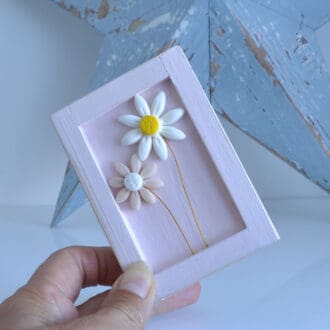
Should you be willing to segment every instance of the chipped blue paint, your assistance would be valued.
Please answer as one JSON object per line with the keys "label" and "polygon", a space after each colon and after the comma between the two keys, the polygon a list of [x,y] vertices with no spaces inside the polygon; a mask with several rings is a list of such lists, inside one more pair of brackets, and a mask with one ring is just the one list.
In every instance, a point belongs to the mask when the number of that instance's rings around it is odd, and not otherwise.
{"label": "chipped blue paint", "polygon": [[247,0],[252,1],[272,11],[281,17],[286,18],[290,20],[295,20],[296,22],[303,23],[304,25],[313,29],[317,29],[326,23],[330,20],[329,0],[319,0],[315,1],[309,0],[298,0],[293,1],[287,0]]}
{"label": "chipped blue paint", "polygon": [[[302,16],[300,21],[294,21],[289,17],[280,16],[273,11],[252,2],[244,2],[244,8],[241,3],[230,0],[232,4],[231,9],[237,20],[244,22],[245,28],[258,45],[263,48],[268,55],[269,70],[274,71],[270,73],[278,80],[278,85],[283,89],[294,105],[297,111],[315,136],[319,136],[320,144],[324,149],[324,152],[330,154],[330,136],[326,133],[330,131],[330,116],[328,111],[321,111],[326,109],[330,103],[330,81],[328,71],[318,46],[314,30],[304,24],[304,16]],[[330,3],[327,8],[330,10]]]}
{"label": "chipped blue paint", "polygon": [[182,1],[180,6],[175,5],[167,8],[169,11],[164,13],[136,26],[133,33],[128,29],[124,30],[119,33],[115,31],[107,35],[100,50],[100,54],[95,73],[92,79],[92,88],[95,88],[133,68],[175,44],[179,44],[186,50],[186,54],[191,60],[191,64],[198,73],[203,86],[207,89],[209,78],[208,61],[204,60],[209,57],[208,42],[207,44],[209,30],[208,29],[207,6],[205,1],[185,1],[184,7]]}
{"label": "chipped blue paint", "polygon": [[[281,18],[263,7],[253,10],[244,2],[246,6],[242,8],[240,3],[228,0],[228,8],[224,12],[224,7],[217,3],[213,3],[210,11],[211,15],[211,62],[217,63],[221,69],[216,71],[212,76],[211,84],[213,91],[211,100],[217,110],[221,112],[242,129],[279,155],[320,185],[329,189],[330,162],[323,147],[315,137],[315,133],[302,114],[307,104],[318,96],[322,99],[320,93],[312,90],[306,101],[306,90],[303,97],[299,93],[321,82],[316,80],[322,78],[323,92],[329,88],[329,77],[321,76],[315,77],[305,89],[304,80],[312,76],[309,72],[295,72],[302,68],[300,57],[310,55],[306,49],[303,55],[293,51],[297,48],[296,34],[300,29],[299,22],[289,22],[287,18]],[[323,63],[317,54],[313,54],[313,61],[310,62],[308,70],[318,71],[319,67],[323,67]],[[271,38],[262,43],[262,35],[266,32],[268,36],[273,30],[275,41]],[[284,36],[276,37],[280,25],[285,31]],[[329,115],[321,122],[328,125]],[[244,17],[243,12],[248,16],[252,12],[254,16]],[[287,48],[290,55],[286,55]]]}
{"label": "chipped blue paint", "polygon": [[[91,88],[96,88],[140,64],[175,44],[181,45],[217,112],[225,117],[326,190],[330,191],[330,117],[327,108],[330,103],[330,78],[315,37],[315,29],[329,21],[330,17],[330,1],[326,0],[293,0],[194,0],[170,1],[148,0],[140,1],[108,0],[52,0],[87,22],[105,34]],[[73,169],[69,165],[64,180],[52,224],[62,220],[87,201]]]}
{"label": "chipped blue paint", "polygon": [[116,31],[118,32],[128,30],[134,32],[136,27],[144,22],[148,22],[154,28],[163,23],[169,25],[171,30],[173,29],[172,24],[180,23],[180,17],[176,17],[175,12],[179,12],[183,9],[189,7],[192,0],[169,1],[151,0],[116,0],[112,1],[108,0],[51,0],[66,9],[76,16],[85,20],[91,25],[103,33],[106,34]]}

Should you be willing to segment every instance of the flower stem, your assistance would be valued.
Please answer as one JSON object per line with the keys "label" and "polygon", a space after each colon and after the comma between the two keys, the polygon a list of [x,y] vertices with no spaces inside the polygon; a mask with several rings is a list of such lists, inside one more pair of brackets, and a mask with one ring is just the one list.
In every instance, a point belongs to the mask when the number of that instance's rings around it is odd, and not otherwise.
{"label": "flower stem", "polygon": [[197,217],[191,201],[189,195],[187,188],[185,184],[182,172],[178,161],[174,151],[172,147],[168,141],[166,140],[165,140],[174,159],[178,172],[183,189],[190,208],[194,219],[195,224],[197,228],[201,238],[206,248],[208,245],[205,239],[204,235]]}
{"label": "flower stem", "polygon": [[173,213],[163,200],[158,194],[153,191],[150,190],[161,203],[163,205],[170,215],[174,222],[184,239],[192,255],[196,253],[191,246],[186,236],[180,226],[179,223]]}

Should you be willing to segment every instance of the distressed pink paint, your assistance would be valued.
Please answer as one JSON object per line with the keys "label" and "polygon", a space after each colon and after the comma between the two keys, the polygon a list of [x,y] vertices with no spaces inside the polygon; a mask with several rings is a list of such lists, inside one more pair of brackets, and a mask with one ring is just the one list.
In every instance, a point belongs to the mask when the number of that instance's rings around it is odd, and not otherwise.
{"label": "distressed pink paint", "polygon": [[[263,206],[217,118],[206,96],[182,51],[179,47],[175,47],[109,83],[78,101],[53,115],[53,120],[71,161],[120,263],[123,268],[132,262],[143,259],[152,267],[156,278],[158,299],[197,281],[202,277],[244,256],[262,246],[277,240],[278,236]],[[186,133],[187,139],[177,142],[170,142],[179,161],[193,205],[206,238],[210,246],[195,255],[191,255],[182,237],[166,211],[159,202],[153,205],[143,204],[140,211],[132,211],[127,204],[117,204],[114,199],[114,193],[107,184],[108,179],[114,175],[113,161],[128,162],[132,153],[136,152],[137,145],[127,147],[120,144],[121,138],[128,128],[118,123],[117,119],[120,114],[135,113],[133,98],[136,93],[141,94],[150,102],[159,90],[164,90],[167,96],[166,111],[179,106],[185,109],[185,116],[175,125]],[[150,160],[157,162],[159,168],[158,175],[165,183],[165,187],[157,191],[176,216],[194,248],[199,251],[203,246],[181,186],[177,170],[170,152],[169,159],[161,162],[153,154]]]}

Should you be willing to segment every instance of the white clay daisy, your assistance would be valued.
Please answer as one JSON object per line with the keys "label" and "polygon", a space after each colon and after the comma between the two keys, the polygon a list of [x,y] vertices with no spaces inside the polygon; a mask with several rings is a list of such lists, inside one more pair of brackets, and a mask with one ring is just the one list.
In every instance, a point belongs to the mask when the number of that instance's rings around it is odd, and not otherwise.
{"label": "white clay daisy", "polygon": [[131,208],[138,210],[141,204],[141,198],[148,203],[156,203],[156,198],[152,191],[153,189],[157,189],[163,186],[163,182],[159,179],[153,178],[153,176],[157,171],[157,165],[154,163],[150,163],[142,164],[139,158],[135,154],[131,157],[130,164],[130,168],[121,162],[115,162],[115,168],[120,176],[109,179],[109,185],[114,188],[123,188],[116,194],[116,199],[117,203],[125,202],[129,197],[130,201]]}
{"label": "white clay daisy", "polygon": [[122,145],[131,145],[139,142],[138,151],[139,158],[143,161],[147,159],[150,153],[152,148],[160,159],[166,160],[168,155],[167,146],[164,139],[181,140],[185,138],[185,134],[180,129],[170,126],[178,121],[184,115],[184,110],[180,108],[173,109],[164,113],[166,101],[165,93],[162,91],[157,94],[152,103],[151,108],[143,97],[137,94],[135,97],[135,107],[139,116],[133,115],[123,115],[118,118],[119,122],[134,129],[128,131],[123,137],[121,141]]}

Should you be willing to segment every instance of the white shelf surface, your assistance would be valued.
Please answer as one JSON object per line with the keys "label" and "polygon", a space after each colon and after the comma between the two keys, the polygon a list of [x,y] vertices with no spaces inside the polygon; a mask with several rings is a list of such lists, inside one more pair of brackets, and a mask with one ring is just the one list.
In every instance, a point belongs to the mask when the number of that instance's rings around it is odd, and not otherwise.
{"label": "white shelf surface", "polygon": [[[330,325],[330,252],[330,198],[314,198],[310,199],[267,201],[266,206],[281,236],[281,241],[254,254],[202,280],[202,294],[200,300],[193,306],[165,315],[154,317],[148,325],[149,330],[189,329],[194,330],[216,329],[291,330],[316,330],[329,329]],[[54,206],[2,206],[0,210],[1,270],[0,279],[3,284],[0,289],[0,301],[11,294],[20,286],[25,283],[37,266],[52,252],[63,247],[73,245],[108,245],[91,209],[86,205],[64,223],[53,229],[49,228],[49,222]],[[104,290],[103,286],[84,290],[77,301],[80,302]]]}

